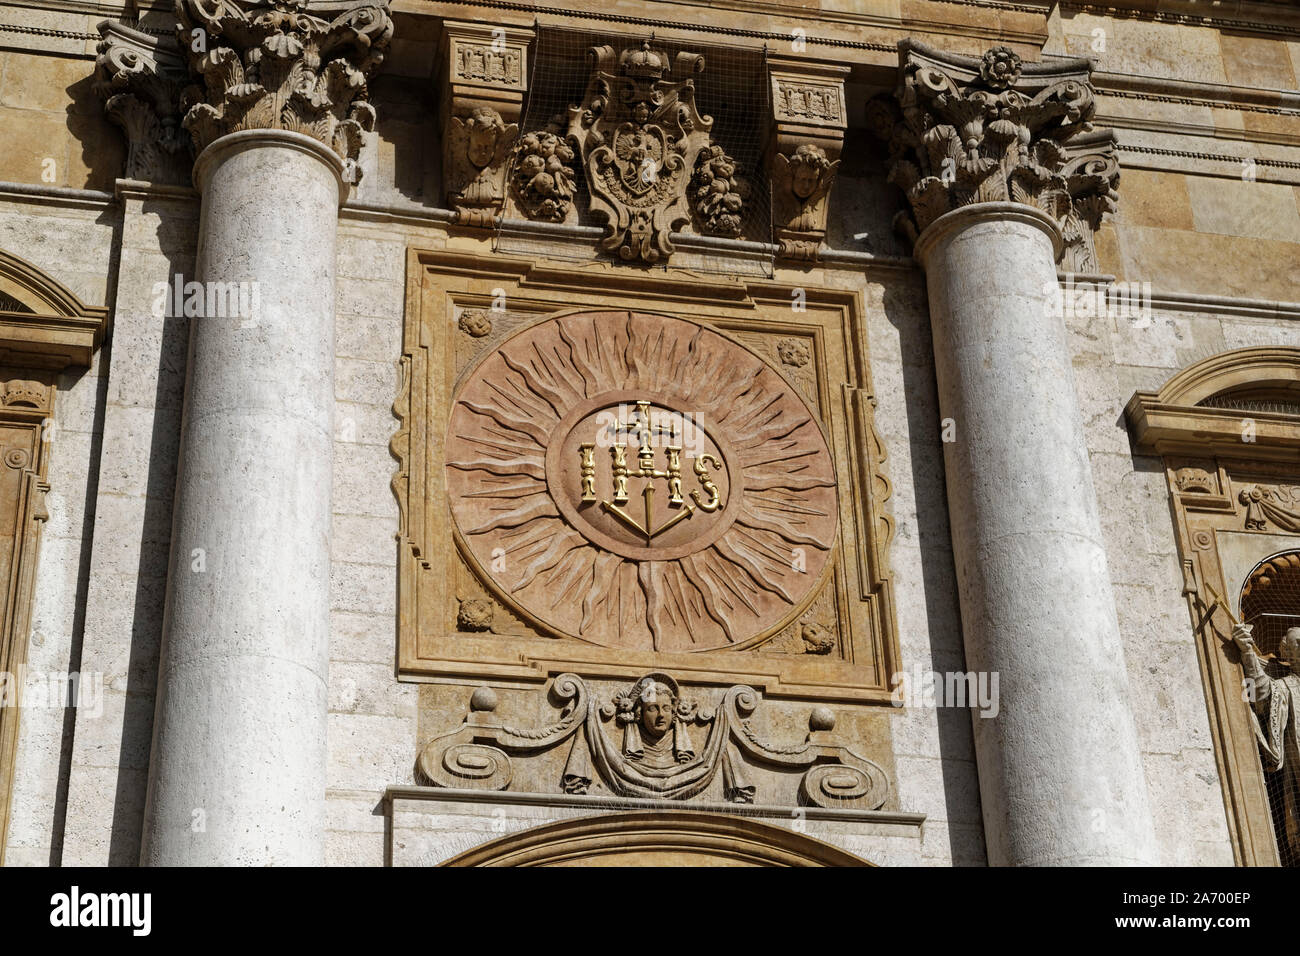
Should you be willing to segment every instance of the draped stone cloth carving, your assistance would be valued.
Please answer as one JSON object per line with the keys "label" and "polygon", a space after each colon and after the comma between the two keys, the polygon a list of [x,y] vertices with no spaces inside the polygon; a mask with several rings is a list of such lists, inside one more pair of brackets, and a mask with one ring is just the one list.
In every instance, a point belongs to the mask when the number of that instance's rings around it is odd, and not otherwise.
{"label": "draped stone cloth carving", "polygon": [[1253,486],[1240,490],[1238,499],[1245,509],[1244,525],[1247,530],[1264,530],[1270,520],[1279,529],[1290,532],[1300,533],[1300,510],[1286,507],[1283,503],[1279,490]]}
{"label": "draped stone cloth carving", "polygon": [[[721,773],[723,798],[733,803],[750,803],[761,797],[764,803],[878,809],[889,794],[889,781],[880,766],[857,755],[831,736],[835,716],[824,707],[814,708],[806,741],[790,746],[774,746],[762,741],[748,721],[761,701],[756,690],[740,684],[727,689],[716,709],[683,697],[675,679],[657,672],[642,676],[632,687],[608,700],[597,699],[578,676],[564,673],[554,679],[550,693],[564,705],[556,722],[539,730],[509,727],[491,712],[497,707],[496,694],[486,687],[474,692],[469,713],[460,729],[433,739],[420,753],[416,768],[422,781],[440,787],[509,790],[514,779],[513,762],[571,741],[557,790],[584,795],[597,780],[612,794],[633,798],[687,800],[703,794]],[[671,729],[666,716],[660,726],[665,749],[673,753],[673,763],[653,763],[641,735],[657,733],[644,709],[656,701],[671,709]],[[751,764],[799,774],[798,782],[760,794],[749,773]],[[697,753],[689,741],[691,724],[705,728],[705,739]],[[610,722],[625,726],[621,741],[609,733]]]}

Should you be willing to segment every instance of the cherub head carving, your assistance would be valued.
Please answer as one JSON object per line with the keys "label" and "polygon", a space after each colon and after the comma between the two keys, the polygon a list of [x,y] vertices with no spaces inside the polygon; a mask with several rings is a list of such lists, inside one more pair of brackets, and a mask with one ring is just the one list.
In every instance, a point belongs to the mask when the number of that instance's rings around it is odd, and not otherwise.
{"label": "cherub head carving", "polygon": [[789,159],[791,190],[800,201],[806,201],[816,193],[824,177],[833,167],[824,150],[813,144],[801,144]]}
{"label": "cherub head carving", "polygon": [[488,107],[479,107],[474,109],[465,124],[465,129],[467,136],[467,157],[476,168],[482,169],[492,164],[497,153],[499,140],[505,131],[505,125],[502,118],[498,112]]}

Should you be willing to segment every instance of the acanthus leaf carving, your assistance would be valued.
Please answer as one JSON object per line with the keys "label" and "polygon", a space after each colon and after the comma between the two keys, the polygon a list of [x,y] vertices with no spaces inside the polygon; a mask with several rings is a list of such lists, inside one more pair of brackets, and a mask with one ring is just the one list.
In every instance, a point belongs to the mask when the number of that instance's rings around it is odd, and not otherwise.
{"label": "acanthus leaf carving", "polygon": [[[723,798],[730,802],[874,810],[883,806],[891,789],[882,767],[852,751],[833,734],[835,714],[823,705],[811,709],[806,739],[786,746],[767,742],[750,721],[762,699],[756,690],[743,684],[726,689],[714,708],[686,696],[676,679],[664,672],[650,672],[607,699],[600,699],[577,674],[558,674],[549,692],[561,709],[554,722],[535,729],[512,728],[495,715],[497,696],[489,687],[479,687],[471,697],[470,710],[460,728],[431,740],[416,760],[418,777],[426,784],[451,788],[507,790],[515,778],[511,759],[526,759],[568,742],[568,751],[553,793],[586,794],[597,782],[614,795],[629,798],[686,801],[704,794],[721,774]],[[791,780],[761,793],[752,771],[759,766],[773,772],[777,781]]]}
{"label": "acanthus leaf carving", "polygon": [[1075,272],[1097,271],[1094,235],[1105,214],[1115,211],[1119,175],[1113,131],[1092,126],[1095,106],[1088,59],[1046,64],[1024,64],[1010,48],[994,47],[981,59],[939,52],[913,40],[900,42],[901,79],[894,108],[884,98],[873,103],[868,113],[877,135],[889,142],[890,180],[904,192],[910,208],[895,223],[911,242],[945,212],[973,203],[1006,201],[1030,204],[1054,218],[1065,238],[1062,266]]}
{"label": "acanthus leaf carving", "polygon": [[95,91],[104,101],[105,112],[125,133],[128,148],[124,174],[126,178],[152,182],[178,184],[185,181],[191,144],[181,127],[179,92],[186,79],[186,67],[179,53],[165,45],[157,38],[114,21],[103,21],[98,28],[102,38],[96,45]]}
{"label": "acanthus leaf carving", "polygon": [[373,129],[375,113],[368,101],[367,79],[381,63],[394,30],[386,3],[367,2],[353,6],[329,21],[308,14],[306,0],[176,0],[177,37],[197,81],[182,93],[183,122],[199,152],[221,135],[248,129],[276,129],[304,133],[335,151],[354,171],[363,133]]}

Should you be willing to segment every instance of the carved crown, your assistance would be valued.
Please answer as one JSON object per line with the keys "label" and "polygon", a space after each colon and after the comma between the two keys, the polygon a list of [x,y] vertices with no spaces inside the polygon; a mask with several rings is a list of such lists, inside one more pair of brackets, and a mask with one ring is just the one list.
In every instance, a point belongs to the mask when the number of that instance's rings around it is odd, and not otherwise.
{"label": "carved crown", "polygon": [[649,40],[645,40],[639,49],[627,49],[621,54],[619,64],[621,73],[626,76],[645,79],[660,80],[669,69],[666,55],[650,48]]}

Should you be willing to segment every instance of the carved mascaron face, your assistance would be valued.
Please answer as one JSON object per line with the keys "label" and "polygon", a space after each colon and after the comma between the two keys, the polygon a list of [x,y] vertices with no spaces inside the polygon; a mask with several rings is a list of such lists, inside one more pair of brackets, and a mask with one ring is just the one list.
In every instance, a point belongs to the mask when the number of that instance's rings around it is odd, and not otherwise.
{"label": "carved mascaron face", "polygon": [[663,736],[671,727],[675,716],[676,706],[676,699],[671,689],[662,683],[655,682],[646,686],[642,693],[640,703],[640,722],[643,730],[648,737],[653,740]]}
{"label": "carved mascaron face", "polygon": [[469,131],[468,158],[476,168],[483,168],[491,164],[495,156],[499,131],[495,124],[487,124],[477,121],[470,124]]}
{"label": "carved mascaron face", "polygon": [[792,180],[792,190],[800,200],[807,200],[816,191],[820,178],[820,169],[808,162],[800,162],[793,165]]}

